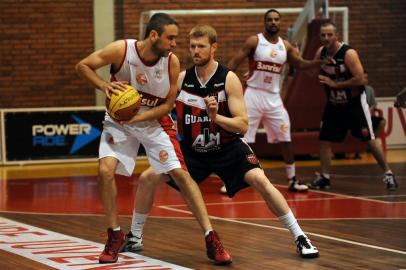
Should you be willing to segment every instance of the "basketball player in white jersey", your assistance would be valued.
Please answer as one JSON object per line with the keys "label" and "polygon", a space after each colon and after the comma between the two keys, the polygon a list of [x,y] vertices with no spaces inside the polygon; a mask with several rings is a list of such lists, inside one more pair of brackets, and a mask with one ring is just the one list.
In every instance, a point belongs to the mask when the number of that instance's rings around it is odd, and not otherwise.
{"label": "basketball player in white jersey", "polygon": [[[93,86],[101,90],[109,97],[114,94],[125,89],[125,84],[129,83],[137,89],[142,97],[140,112],[129,121],[122,123],[115,122],[106,114],[99,150],[99,185],[100,195],[109,226],[108,237],[104,251],[99,256],[99,263],[113,263],[117,261],[119,252],[123,249],[128,238],[134,237],[130,233],[126,236],[121,230],[118,221],[117,207],[116,202],[117,192],[114,173],[131,176],[135,166],[139,145],[143,144],[150,164],[157,173],[169,174],[180,188],[182,195],[198,221],[206,237],[213,231],[200,190],[187,171],[177,142],[172,140],[169,135],[175,133],[173,120],[167,115],[172,109],[175,101],[177,90],[177,82],[180,69],[179,59],[170,51],[177,45],[175,40],[178,35],[178,26],[176,21],[168,15],[163,13],[158,13],[151,17],[146,29],[146,39],[142,41],[128,39],[114,42],[86,57],[77,64],[76,69],[79,75]],[[206,242],[208,251],[213,250],[211,259],[218,263],[231,262],[231,257],[224,249],[220,250],[221,242],[216,238],[217,242]],[[111,82],[106,82],[96,74],[94,70],[110,64],[111,70]],[[142,222],[143,217],[138,217],[137,222]]]}
{"label": "basketball player in white jersey", "polygon": [[286,164],[286,171],[289,182],[289,191],[307,191],[308,187],[297,180],[295,174],[294,154],[291,142],[290,121],[289,116],[284,106],[280,96],[281,74],[284,64],[287,62],[297,68],[308,68],[320,66],[323,62],[319,60],[309,61],[305,60],[299,56],[296,49],[287,41],[282,39],[279,35],[281,14],[275,9],[270,9],[264,15],[264,32],[249,37],[242,48],[230,61],[228,66],[231,70],[235,71],[240,64],[245,58],[249,58],[249,72],[247,82],[247,86],[244,97],[247,106],[249,121],[249,127],[245,137],[248,143],[254,143],[258,127],[261,121],[266,131],[268,143],[280,143],[281,148],[284,161]]}

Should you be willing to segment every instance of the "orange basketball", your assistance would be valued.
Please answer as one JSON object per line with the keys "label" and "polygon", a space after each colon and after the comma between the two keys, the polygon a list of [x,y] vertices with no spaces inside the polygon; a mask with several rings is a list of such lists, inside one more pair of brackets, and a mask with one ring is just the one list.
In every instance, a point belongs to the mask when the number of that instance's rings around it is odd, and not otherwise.
{"label": "orange basketball", "polygon": [[107,110],[108,114],[115,120],[119,121],[123,121],[130,120],[133,116],[137,114],[140,108],[141,104],[141,97],[136,89],[130,85],[126,85],[126,90],[121,92],[118,95],[114,94],[111,95],[111,99],[107,98],[105,103]]}

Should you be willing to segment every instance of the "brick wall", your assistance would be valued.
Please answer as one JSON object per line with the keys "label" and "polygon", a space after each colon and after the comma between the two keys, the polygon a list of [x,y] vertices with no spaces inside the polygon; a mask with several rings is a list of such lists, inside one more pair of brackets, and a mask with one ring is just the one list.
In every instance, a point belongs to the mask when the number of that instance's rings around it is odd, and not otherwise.
{"label": "brick wall", "polygon": [[94,92],[78,78],[74,71],[74,66],[78,60],[93,50],[93,20],[92,1],[72,0],[68,1],[40,0],[17,1],[13,0],[1,0],[0,5],[1,14],[0,19],[0,108],[52,107],[65,106],[85,106],[94,104]]}
{"label": "brick wall", "polygon": [[[0,4],[1,15],[0,20],[0,108],[48,107],[53,106],[85,106],[94,104],[94,90],[78,78],[74,71],[74,64],[93,50],[93,13],[91,0],[73,0],[69,1],[33,0],[22,1],[2,0]],[[406,23],[406,1],[401,0],[383,1],[375,1],[360,0],[356,1],[330,0],[330,6],[348,6],[350,15],[349,27],[350,31],[350,44],[357,49],[365,68],[369,75],[369,80],[376,90],[377,96],[393,96],[406,85],[404,77],[406,73],[406,53],[405,48],[406,34],[403,30]],[[219,49],[217,55],[220,62],[226,63],[248,36],[262,30],[262,16],[210,16],[205,17],[177,16],[176,18],[180,23],[180,35],[176,51],[184,67],[190,63],[187,48],[188,44],[187,33],[196,22],[212,24],[219,32]],[[143,0],[133,1],[116,0],[116,38],[138,38],[139,18],[142,11],[154,9],[208,9],[241,8],[270,8],[269,1],[236,0],[232,1],[222,0]],[[281,0],[272,2],[274,7],[302,7],[306,1]],[[294,15],[283,15],[282,33],[286,33],[286,29],[295,19]],[[238,72],[244,72],[244,65]]]}

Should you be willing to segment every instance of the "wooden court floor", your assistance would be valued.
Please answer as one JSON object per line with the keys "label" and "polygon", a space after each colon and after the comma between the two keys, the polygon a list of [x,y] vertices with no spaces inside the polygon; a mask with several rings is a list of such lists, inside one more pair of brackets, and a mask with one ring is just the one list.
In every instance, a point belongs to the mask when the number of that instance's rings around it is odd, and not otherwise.
{"label": "wooden court floor", "polygon": [[[385,189],[380,170],[369,155],[364,154],[361,159],[334,160],[332,171],[332,187],[328,192],[288,193],[282,163],[263,159],[262,164],[272,181],[285,197],[303,229],[320,250],[321,258],[305,260],[296,255],[294,243],[290,235],[267,208],[261,197],[250,188],[244,190],[232,199],[218,193],[221,183],[214,177],[209,178],[201,187],[213,225],[220,235],[225,246],[233,256],[233,264],[226,267],[213,265],[206,257],[202,233],[179,194],[163,184],[157,192],[153,209],[145,227],[144,249],[139,255],[123,254],[117,264],[99,265],[96,260],[105,240],[105,225],[97,191],[97,163],[40,165],[0,167],[0,269],[223,269],[406,269],[406,150],[391,150],[387,155],[400,187],[398,191],[390,192]],[[145,161],[141,161],[133,176],[129,178],[119,177],[117,180],[121,226],[125,231],[129,229],[134,198],[133,191],[137,185],[137,175],[146,166]],[[297,176],[304,181],[312,181],[319,165],[318,161],[297,161]]]}

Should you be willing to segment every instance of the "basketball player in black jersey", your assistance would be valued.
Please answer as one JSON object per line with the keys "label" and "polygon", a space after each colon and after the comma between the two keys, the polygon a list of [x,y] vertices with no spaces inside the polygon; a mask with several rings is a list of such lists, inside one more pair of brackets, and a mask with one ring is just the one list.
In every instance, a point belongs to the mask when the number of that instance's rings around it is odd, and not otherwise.
{"label": "basketball player in black jersey", "polygon": [[383,180],[388,190],[396,190],[398,185],[380,146],[375,139],[372,127],[371,118],[366,100],[365,87],[367,83],[367,78],[357,52],[346,44],[338,41],[338,37],[335,25],[329,21],[321,25],[321,39],[323,46],[319,48],[314,59],[322,59],[327,57],[331,57],[335,60],[334,63],[323,65],[319,77],[320,83],[324,84],[327,97],[327,103],[324,110],[319,138],[320,140],[320,150],[321,172],[318,178],[309,184],[309,187],[315,189],[326,189],[330,187],[330,181],[329,176],[331,157],[330,142],[342,142],[345,138],[348,131],[350,130],[352,135],[364,141],[368,144],[375,159],[384,172]]}
{"label": "basketball player in black jersey", "polygon": [[[213,173],[217,174],[227,187],[227,195],[232,198],[238,191],[246,187],[251,186],[260,193],[269,208],[279,219],[292,234],[297,246],[297,250],[303,258],[312,258],[320,256],[317,248],[313,246],[298,224],[284,197],[271,183],[262,169],[256,156],[241,136],[248,130],[248,120],[246,108],[243,97],[242,85],[236,74],[213,59],[217,46],[217,34],[214,28],[208,25],[200,25],[193,28],[190,33],[190,50],[194,65],[180,74],[178,82],[179,93],[176,103],[178,127],[181,148],[190,174],[196,182],[200,183]],[[154,190],[162,181],[169,181],[170,185],[178,189],[175,183],[168,176],[163,174],[157,175],[151,168],[141,174],[137,191],[134,213],[148,214],[151,209]]]}

